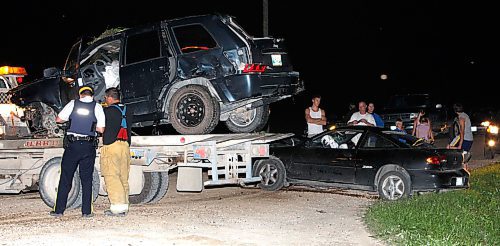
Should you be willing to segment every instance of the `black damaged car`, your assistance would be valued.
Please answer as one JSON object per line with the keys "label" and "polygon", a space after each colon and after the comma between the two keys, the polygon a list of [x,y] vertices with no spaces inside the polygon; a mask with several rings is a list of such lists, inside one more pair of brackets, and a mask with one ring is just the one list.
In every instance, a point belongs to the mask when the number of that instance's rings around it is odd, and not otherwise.
{"label": "black damaged car", "polygon": [[411,195],[415,192],[465,188],[469,187],[469,173],[464,167],[462,152],[456,150],[438,149],[410,135],[375,127],[357,126],[339,128],[334,130],[328,130],[311,138],[290,138],[270,145],[270,153],[277,158],[256,162],[254,169],[254,176],[260,176],[262,180],[259,186],[267,190],[277,190],[290,183],[302,184],[314,186],[329,186],[373,191],[377,191],[382,199],[397,200]]}
{"label": "black damaged car", "polygon": [[283,40],[269,37],[255,38],[246,33],[230,16],[214,15],[203,15],[163,21],[141,27],[122,30],[88,43],[81,40],[73,46],[62,70],[54,68],[44,70],[44,79],[23,84],[10,92],[14,103],[27,109],[27,118],[35,130],[44,131],[49,135],[58,135],[58,128],[55,122],[55,116],[69,100],[76,98],[79,87],[89,85],[94,87],[96,100],[103,100],[104,90],[108,87],[116,86],[120,88],[123,96],[122,100],[134,113],[134,127],[170,124],[181,134],[202,134],[211,132],[220,121],[224,121],[231,132],[252,132],[261,130],[269,119],[269,104],[293,96],[304,89],[298,72],[293,71]]}

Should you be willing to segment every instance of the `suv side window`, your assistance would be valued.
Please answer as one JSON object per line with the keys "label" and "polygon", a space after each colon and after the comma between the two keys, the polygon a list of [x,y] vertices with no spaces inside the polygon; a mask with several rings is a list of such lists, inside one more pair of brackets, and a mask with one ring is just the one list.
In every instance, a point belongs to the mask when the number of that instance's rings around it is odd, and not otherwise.
{"label": "suv side window", "polygon": [[182,53],[189,53],[201,50],[207,50],[213,48],[217,46],[216,42],[210,34],[203,26],[198,24],[190,25],[176,27],[173,30],[173,31],[180,49]]}
{"label": "suv side window", "polygon": [[161,51],[160,42],[158,34],[156,30],[151,31],[147,32],[129,36],[127,40],[126,47],[126,58],[125,60],[126,64],[130,64],[152,59],[156,58],[161,56]]}

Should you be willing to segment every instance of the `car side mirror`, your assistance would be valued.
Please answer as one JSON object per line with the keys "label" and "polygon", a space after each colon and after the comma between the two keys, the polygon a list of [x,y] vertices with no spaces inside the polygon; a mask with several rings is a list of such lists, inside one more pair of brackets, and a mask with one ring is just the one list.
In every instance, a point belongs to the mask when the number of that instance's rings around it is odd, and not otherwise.
{"label": "car side mirror", "polygon": [[61,69],[60,69],[56,67],[49,67],[51,68],[47,68],[43,70],[43,76],[46,77],[50,77],[57,76],[61,75]]}
{"label": "car side mirror", "polygon": [[436,109],[441,109],[442,108],[442,104],[436,104]]}

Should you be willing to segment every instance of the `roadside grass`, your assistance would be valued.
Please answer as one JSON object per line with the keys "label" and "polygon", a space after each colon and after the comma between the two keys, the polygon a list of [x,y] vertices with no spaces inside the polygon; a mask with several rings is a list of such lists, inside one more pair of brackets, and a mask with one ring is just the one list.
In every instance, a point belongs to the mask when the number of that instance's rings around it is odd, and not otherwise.
{"label": "roadside grass", "polygon": [[473,170],[471,174],[470,189],[453,191],[439,194],[427,194],[395,202],[379,201],[366,211],[365,220],[371,232],[379,238],[391,245],[500,245],[500,162],[491,165]]}

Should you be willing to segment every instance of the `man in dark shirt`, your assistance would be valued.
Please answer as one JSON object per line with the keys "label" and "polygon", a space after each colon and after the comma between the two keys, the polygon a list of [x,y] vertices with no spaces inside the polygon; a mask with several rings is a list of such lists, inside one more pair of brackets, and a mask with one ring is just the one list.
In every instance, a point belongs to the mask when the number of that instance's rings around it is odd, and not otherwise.
{"label": "man in dark shirt", "polygon": [[124,216],[128,213],[129,203],[129,187],[128,182],[130,167],[130,156],[131,130],[132,114],[125,105],[120,103],[120,91],[116,88],[112,87],[105,90],[105,101],[108,106],[104,110],[107,127],[103,134],[103,146],[101,149],[101,157],[100,161],[101,169],[101,174],[103,175],[109,199],[111,204],[110,209],[105,211],[105,214],[111,216]]}

